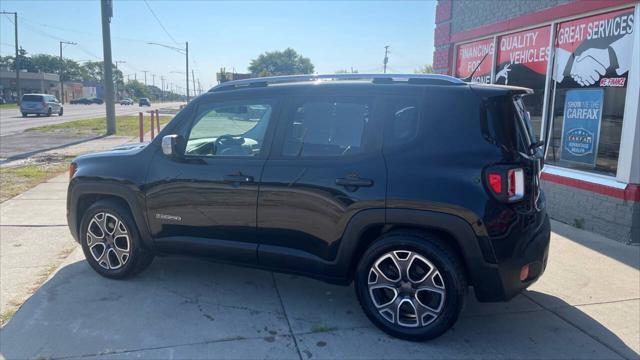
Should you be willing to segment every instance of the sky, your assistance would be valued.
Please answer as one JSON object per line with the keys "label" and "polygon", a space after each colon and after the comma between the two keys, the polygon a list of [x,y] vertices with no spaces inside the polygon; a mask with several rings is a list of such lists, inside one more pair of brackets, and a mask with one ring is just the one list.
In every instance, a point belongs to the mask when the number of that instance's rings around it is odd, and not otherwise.
{"label": "sky", "polygon": [[[411,73],[416,69],[432,62],[435,1],[260,1],[254,2],[127,0],[115,0],[111,25],[113,61],[125,61],[118,65],[125,75],[144,81],[143,70],[147,70],[147,83],[151,84],[155,74],[155,85],[160,86],[160,76],[180,86],[184,86],[185,56],[170,49],[147,44],[153,42],[184,48],[184,41],[189,41],[190,65],[204,90],[216,84],[215,75],[222,66],[228,71],[246,72],[251,60],[266,51],[283,50],[289,46],[312,61],[317,73],[332,73],[342,69],[356,69],[361,73],[382,72],[385,45],[390,46],[388,72]],[[18,12],[19,45],[30,54],[44,53],[59,56],[59,40],[77,42],[77,45],[64,45],[63,56],[79,61],[102,61],[100,1],[90,0],[65,1],[1,0],[0,10]],[[14,34],[13,15],[0,15],[0,56],[14,55]]]}

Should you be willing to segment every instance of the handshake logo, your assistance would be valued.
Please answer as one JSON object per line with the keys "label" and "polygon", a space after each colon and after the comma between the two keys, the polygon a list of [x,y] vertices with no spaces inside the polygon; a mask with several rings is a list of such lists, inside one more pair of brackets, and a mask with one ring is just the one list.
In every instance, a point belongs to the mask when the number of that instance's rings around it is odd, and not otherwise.
{"label": "handshake logo", "polygon": [[585,87],[597,84],[601,86],[624,86],[626,78],[603,78],[607,73],[615,72],[619,77],[628,72],[630,66],[632,42],[633,38],[632,34],[627,34],[612,42],[608,42],[609,39],[597,39],[601,41],[593,42],[592,46],[580,52],[572,53],[562,48],[556,48],[556,52],[553,76],[553,78],[557,83],[561,83],[565,78],[570,77],[579,85]]}
{"label": "handshake logo", "polygon": [[573,65],[570,70],[570,75],[573,79],[576,82],[582,86],[589,86],[594,84],[599,81],[601,77],[605,75],[611,63],[608,49],[596,49],[592,48],[585,51],[574,59]]}

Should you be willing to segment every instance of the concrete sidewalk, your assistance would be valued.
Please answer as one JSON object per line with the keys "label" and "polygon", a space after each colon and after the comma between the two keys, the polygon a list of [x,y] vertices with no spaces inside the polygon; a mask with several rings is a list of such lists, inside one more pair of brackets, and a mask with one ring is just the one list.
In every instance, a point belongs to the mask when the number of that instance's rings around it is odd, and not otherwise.
{"label": "concrete sidewalk", "polygon": [[[68,175],[66,172],[0,204],[0,316],[3,321],[11,315],[28,297],[32,295],[47,278],[74,249],[76,244],[69,233],[66,222],[66,194],[68,183]],[[136,138],[117,136],[105,136],[92,140],[45,152],[42,156],[76,156],[86,153],[107,150],[123,144],[137,142]],[[16,166],[21,160],[1,165],[4,166]],[[150,134],[146,134],[146,138],[150,139]]]}
{"label": "concrete sidewalk", "polygon": [[[638,359],[640,350],[640,248],[627,246],[553,221],[553,232],[548,269],[542,279],[529,290],[507,303],[479,304],[470,295],[462,317],[453,329],[440,338],[426,343],[411,343],[391,338],[372,326],[360,309],[352,287],[337,287],[306,278],[214,263],[199,259],[180,257],[157,258],[149,269],[133,279],[122,281],[109,280],[96,275],[83,259],[81,250],[77,247],[56,272],[20,309],[0,333],[0,353],[8,359],[21,358],[257,358],[321,359],[326,358],[403,358],[536,358]],[[63,178],[47,183],[49,200],[27,218],[12,214],[15,225],[41,218],[42,231],[22,246],[45,246],[54,241],[70,241],[63,220]],[[37,187],[29,196],[37,197]],[[20,227],[9,230],[20,233]]]}

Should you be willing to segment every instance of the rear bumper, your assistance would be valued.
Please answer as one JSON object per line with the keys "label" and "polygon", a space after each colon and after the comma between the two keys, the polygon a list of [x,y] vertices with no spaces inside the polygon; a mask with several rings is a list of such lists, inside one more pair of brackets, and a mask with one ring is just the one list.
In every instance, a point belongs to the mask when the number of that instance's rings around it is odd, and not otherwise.
{"label": "rear bumper", "polygon": [[21,108],[20,110],[22,113],[29,114],[47,114],[48,112],[48,108],[32,108],[26,109]]}
{"label": "rear bumper", "polygon": [[[510,235],[507,239],[491,240],[492,247],[496,252],[497,264],[487,264],[481,268],[471,269],[475,293],[478,300],[482,302],[505,301],[512,298],[532,284],[544,273],[548,257],[550,238],[550,221],[544,210],[535,215],[537,221]],[[525,265],[529,265],[529,273],[524,281],[520,281],[521,271]]]}

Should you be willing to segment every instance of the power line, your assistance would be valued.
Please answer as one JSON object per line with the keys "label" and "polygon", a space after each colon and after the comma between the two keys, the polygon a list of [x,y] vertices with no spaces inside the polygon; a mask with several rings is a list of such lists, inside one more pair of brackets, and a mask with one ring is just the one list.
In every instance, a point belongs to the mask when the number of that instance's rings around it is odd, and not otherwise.
{"label": "power line", "polygon": [[171,35],[164,26],[147,1],[148,0],[144,0],[144,2],[149,10],[156,20],[160,26],[171,40],[175,43],[173,44],[179,45],[179,44]]}

